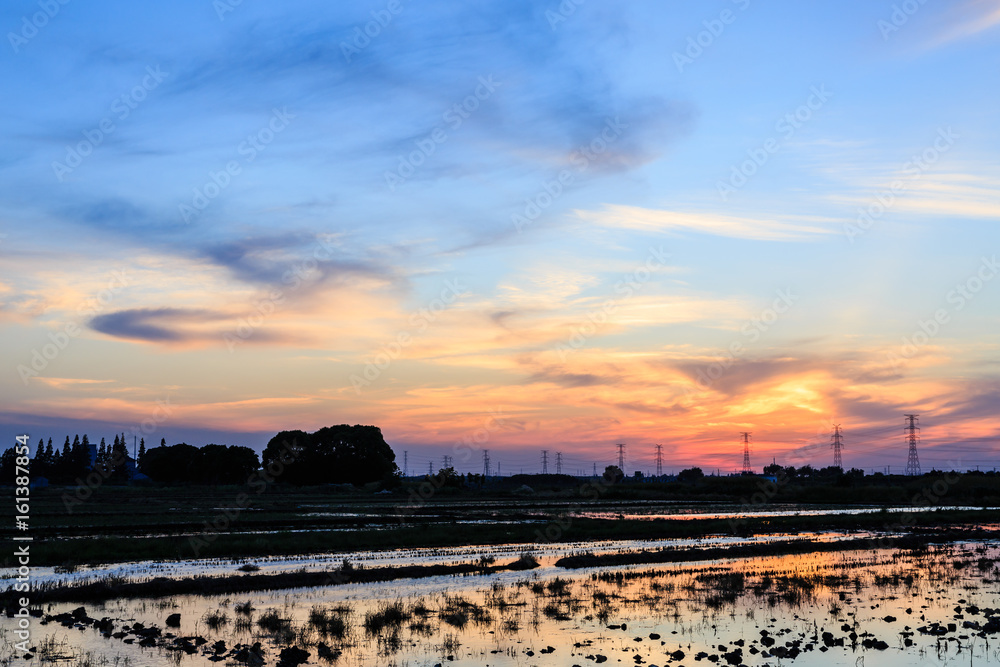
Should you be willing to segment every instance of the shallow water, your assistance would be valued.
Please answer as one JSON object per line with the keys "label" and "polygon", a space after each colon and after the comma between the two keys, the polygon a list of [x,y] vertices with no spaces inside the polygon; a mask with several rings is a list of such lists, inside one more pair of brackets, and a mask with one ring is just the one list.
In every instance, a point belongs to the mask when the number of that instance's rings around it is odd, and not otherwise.
{"label": "shallow water", "polygon": [[[33,567],[32,579],[35,584],[78,584],[110,577],[119,577],[134,581],[144,581],[155,577],[224,576],[238,573],[241,567],[251,564],[257,572],[265,574],[297,570],[320,571],[338,567],[346,558],[356,565],[372,567],[467,563],[485,557],[495,558],[500,562],[517,558],[520,553],[530,550],[543,565],[553,563],[561,557],[585,551],[598,554],[667,547],[680,548],[756,544],[801,539],[824,542],[845,539],[876,537],[887,533],[827,531],[822,533],[772,534],[747,537],[719,536],[683,539],[643,540],[611,540],[580,542],[490,545],[406,549],[354,552],[334,552],[304,556],[243,559],[195,559],[156,562],[152,561],[129,562],[96,566],[80,566],[71,572],[52,567]],[[0,567],[0,581],[16,577],[16,569]]]}
{"label": "shallow water", "polygon": [[[964,621],[983,623],[989,610],[1000,608],[1000,546],[973,543],[953,546],[934,546],[921,553],[882,550],[566,571],[545,563],[537,571],[266,592],[228,598],[187,596],[166,600],[119,601],[86,607],[90,617],[113,617],[115,628],[136,622],[163,627],[167,614],[181,613],[177,636],[203,636],[210,644],[222,638],[230,649],[234,642],[262,641],[269,665],[276,662],[278,650],[291,642],[311,652],[309,664],[430,667],[439,663],[477,666],[592,665],[605,655],[607,665],[694,665],[729,664],[725,656],[740,648],[736,664],[857,665],[987,665],[1000,663],[1000,634],[987,635],[989,641],[962,627]],[[35,620],[35,640],[51,639],[55,652],[74,657],[61,664],[83,664],[88,652],[97,664],[160,665],[214,665],[201,651],[190,656],[161,646],[146,648],[103,637],[94,627],[67,628],[57,624],[41,625]],[[346,621],[344,638],[326,636],[309,620],[312,610],[328,611],[341,606],[350,611],[331,614]],[[400,623],[365,629],[366,616],[399,604]],[[271,610],[289,622],[289,631],[267,632],[257,622]],[[318,659],[316,644],[320,642],[341,653],[335,663]],[[845,639],[843,646],[824,646],[823,632]],[[774,649],[791,650],[798,641],[799,655],[793,659],[774,655]],[[945,633],[935,636],[918,632],[937,621]],[[46,610],[50,613],[68,612],[79,605],[59,603]],[[254,610],[248,615],[237,613],[236,604],[249,601]],[[225,622],[212,630],[208,615],[215,613]],[[864,640],[886,642],[885,648],[863,645]],[[775,640],[771,648],[763,645],[765,635]],[[669,658],[674,651],[683,651],[684,658]]]}

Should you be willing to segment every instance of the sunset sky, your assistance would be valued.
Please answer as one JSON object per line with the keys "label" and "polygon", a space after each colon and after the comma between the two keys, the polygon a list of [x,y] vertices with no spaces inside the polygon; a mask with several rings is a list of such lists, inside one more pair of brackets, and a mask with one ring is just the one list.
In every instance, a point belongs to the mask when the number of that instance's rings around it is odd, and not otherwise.
{"label": "sunset sky", "polygon": [[0,8],[0,119],[0,331],[4,349],[0,391],[0,450],[26,431],[34,441],[87,432],[94,440],[145,425],[145,441],[263,445],[278,430],[360,423],[376,425],[413,473],[453,455],[458,470],[482,472],[482,448],[503,473],[539,471],[541,451],[562,452],[566,473],[614,463],[616,442],[628,444],[627,470],[653,470],[653,445],[662,443],[667,471],[696,465],[728,472],[741,465],[740,431],[753,432],[753,464],[831,465],[831,425],[843,425],[845,467],[903,470],[903,414],[920,413],[923,469],[1000,465],[1000,79],[1000,1],[700,2],[356,2],[185,0],[167,4],[72,2],[15,1]]}

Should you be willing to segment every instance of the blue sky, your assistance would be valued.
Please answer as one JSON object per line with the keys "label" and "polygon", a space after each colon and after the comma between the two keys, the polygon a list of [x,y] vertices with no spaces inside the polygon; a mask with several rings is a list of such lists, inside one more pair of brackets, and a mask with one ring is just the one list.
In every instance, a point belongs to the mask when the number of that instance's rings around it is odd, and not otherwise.
{"label": "blue sky", "polygon": [[[754,430],[761,459],[827,438],[834,420],[859,433],[902,425],[903,412],[921,412],[929,449],[928,462],[962,450],[969,465],[996,462],[998,286],[986,279],[969,299],[953,291],[988,273],[998,242],[997,2],[681,3],[479,3],[473,8],[430,2],[234,4],[220,0],[147,7],[104,3],[12,2],[0,10],[5,42],[0,64],[3,98],[0,164],[0,326],[9,360],[0,383],[2,432],[60,439],[71,430],[110,435],[150,420],[160,400],[173,406],[146,439],[260,445],[277,430],[347,422],[380,424],[390,444],[422,462],[448,452],[500,409],[508,416],[476,448],[492,448],[514,465],[536,466],[540,447],[560,448],[582,466],[612,458],[614,441],[631,442],[637,466],[648,465],[652,443],[667,443],[672,463],[736,466],[736,432]],[[858,466],[904,465],[900,436],[855,451]],[[792,290],[794,304],[752,339],[743,330],[774,304],[779,290]],[[698,372],[723,361],[734,342],[746,345],[709,387],[698,387]],[[910,350],[906,343],[941,309],[943,322]],[[614,307],[592,331],[582,329],[609,299]],[[858,224],[859,208],[878,212],[865,229]]]}

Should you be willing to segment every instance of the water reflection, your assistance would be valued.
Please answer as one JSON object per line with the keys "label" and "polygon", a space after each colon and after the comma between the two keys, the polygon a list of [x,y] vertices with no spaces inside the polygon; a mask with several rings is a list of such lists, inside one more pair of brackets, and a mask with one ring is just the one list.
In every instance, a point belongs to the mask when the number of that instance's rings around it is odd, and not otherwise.
{"label": "water reflection", "polygon": [[[152,665],[253,664],[257,641],[268,665],[277,663],[282,650],[293,663],[297,656],[288,647],[309,652],[309,664],[417,667],[444,664],[496,666],[620,664],[641,665],[747,664],[856,665],[860,657],[875,665],[954,664],[996,664],[1000,619],[1000,575],[997,545],[974,544],[932,546],[918,551],[857,551],[686,564],[564,571],[549,566],[530,574],[514,573],[260,593],[231,598],[187,596],[166,600],[116,601],[86,608],[84,616],[109,619],[101,624],[35,625],[36,638],[44,639],[48,657],[73,656],[65,664],[84,664],[88,652],[94,664]],[[141,647],[136,626],[160,631],[153,641]],[[46,610],[48,614],[72,613],[79,605],[61,604]],[[165,622],[174,613],[175,628]]]}

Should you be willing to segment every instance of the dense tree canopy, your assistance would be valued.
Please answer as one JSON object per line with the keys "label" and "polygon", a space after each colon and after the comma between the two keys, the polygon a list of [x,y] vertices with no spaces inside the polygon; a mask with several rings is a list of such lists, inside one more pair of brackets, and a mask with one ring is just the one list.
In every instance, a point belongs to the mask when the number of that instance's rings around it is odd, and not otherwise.
{"label": "dense tree canopy", "polygon": [[161,446],[147,450],[140,462],[140,471],[156,482],[171,483],[239,484],[246,483],[248,479],[259,467],[258,455],[252,449],[241,446],[227,446],[212,444],[199,448],[183,443],[171,446]]}
{"label": "dense tree canopy", "polygon": [[281,473],[278,477],[280,481],[296,484],[348,483],[360,485],[370,482],[387,480],[398,474],[394,453],[384,439],[379,428],[372,426],[342,424],[323,428],[311,434],[300,430],[280,432],[270,440],[263,453],[264,470],[278,470],[280,462]]}

